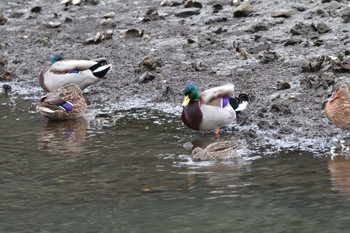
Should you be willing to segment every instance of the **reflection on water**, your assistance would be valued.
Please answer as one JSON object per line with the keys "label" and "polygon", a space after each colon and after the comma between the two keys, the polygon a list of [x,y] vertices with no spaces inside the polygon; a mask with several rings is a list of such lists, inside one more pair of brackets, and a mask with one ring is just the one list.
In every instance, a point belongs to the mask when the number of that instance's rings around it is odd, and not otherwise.
{"label": "reflection on water", "polygon": [[346,197],[349,202],[350,200],[350,159],[349,157],[339,156],[339,155],[328,161],[328,168],[331,176],[332,186],[333,184],[333,189],[340,192],[341,193]]}
{"label": "reflection on water", "polygon": [[43,128],[43,132],[39,133],[38,144],[38,149],[49,152],[53,154],[65,153],[67,151],[78,154],[83,152],[84,148],[83,141],[84,143],[88,124],[84,118],[75,119],[75,120],[55,122],[49,120]]}
{"label": "reflection on water", "polygon": [[[116,118],[97,124],[80,119],[76,121],[48,123],[41,116],[31,113],[31,102],[17,100],[16,108],[11,110],[8,99],[1,99],[0,116],[2,122],[0,126],[1,151],[0,162],[0,215],[1,219],[0,232],[167,232],[291,232],[313,233],[318,232],[327,232],[348,233],[350,228],[350,204],[348,199],[350,195],[349,182],[349,165],[347,160],[335,160],[331,161],[327,158],[316,158],[311,154],[294,151],[265,155],[258,150],[240,158],[221,162],[192,162],[189,158],[190,152],[183,147],[184,143],[189,142],[204,147],[217,139],[211,135],[204,136],[183,127],[178,116],[174,116],[154,110],[138,109],[115,111]],[[222,135],[222,139],[230,139],[232,135]]]}

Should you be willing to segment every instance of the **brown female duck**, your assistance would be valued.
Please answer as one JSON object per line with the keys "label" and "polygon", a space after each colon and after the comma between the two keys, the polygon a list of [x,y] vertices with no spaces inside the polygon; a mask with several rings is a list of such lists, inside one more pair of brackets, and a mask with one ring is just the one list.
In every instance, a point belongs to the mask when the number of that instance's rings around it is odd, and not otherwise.
{"label": "brown female duck", "polygon": [[37,109],[41,114],[50,120],[55,121],[59,121],[79,118],[83,115],[87,108],[87,104],[83,96],[81,89],[75,84],[70,84],[56,90],[52,92],[47,93],[46,95],[41,98],[38,104]]}
{"label": "brown female duck", "polygon": [[334,124],[341,129],[350,130],[350,92],[349,87],[346,83],[342,82],[340,82],[335,85],[333,89],[333,92],[331,96],[327,101],[324,109],[326,117]]}
{"label": "brown female duck", "polygon": [[193,161],[197,161],[216,160],[223,160],[233,158],[238,156],[237,149],[238,148],[240,144],[238,142],[234,141],[218,141],[220,142],[215,142],[210,144],[204,149],[197,147],[192,150],[191,156]]}

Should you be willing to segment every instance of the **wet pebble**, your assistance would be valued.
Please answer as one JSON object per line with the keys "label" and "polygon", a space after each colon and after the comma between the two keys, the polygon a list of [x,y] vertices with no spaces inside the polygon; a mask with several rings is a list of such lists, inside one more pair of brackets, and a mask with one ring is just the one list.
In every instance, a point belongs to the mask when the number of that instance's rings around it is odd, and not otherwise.
{"label": "wet pebble", "polygon": [[280,17],[284,18],[288,18],[292,16],[293,12],[292,10],[276,10],[271,13],[271,17],[276,18]]}
{"label": "wet pebble", "polygon": [[270,111],[274,113],[290,114],[292,113],[292,112],[290,108],[291,107],[286,104],[282,104],[276,103],[271,106]]}
{"label": "wet pebble", "polygon": [[158,61],[152,56],[146,56],[139,65],[139,66],[142,72],[143,71],[149,71],[156,70],[157,66],[159,66],[160,65]]}
{"label": "wet pebble", "polygon": [[198,8],[202,8],[202,3],[198,1],[194,0],[187,0],[186,2],[185,0],[184,7],[187,8],[193,8],[191,7]]}
{"label": "wet pebble", "polygon": [[89,38],[84,41],[85,46],[86,45],[93,44],[97,44],[105,40],[109,40],[112,39],[114,33],[113,30],[107,30],[107,31],[100,33],[102,32],[97,32],[94,37]]}
{"label": "wet pebble", "polygon": [[36,6],[31,9],[31,13],[40,13],[42,9],[42,7],[40,6]]}
{"label": "wet pebble", "polygon": [[156,20],[163,19],[164,17],[160,15],[159,14],[157,10],[152,8],[153,9],[149,9],[146,13],[142,20],[142,22],[154,21]]}
{"label": "wet pebble", "polygon": [[138,31],[140,30],[134,29],[129,29],[124,33],[124,37],[127,38],[138,38],[143,37],[144,33],[144,30]]}
{"label": "wet pebble", "polygon": [[336,1],[332,1],[328,3],[324,8],[326,10],[333,10],[340,9],[343,5]]}
{"label": "wet pebble", "polygon": [[301,44],[303,41],[304,40],[300,39],[290,38],[292,39],[288,39],[284,44],[284,46],[292,46],[297,44]]}
{"label": "wet pebble", "polygon": [[273,129],[272,125],[268,122],[263,120],[261,121],[259,121],[257,125],[258,125],[259,129],[265,130],[272,129]]}
{"label": "wet pebble", "polygon": [[173,0],[171,1],[162,1],[160,4],[160,6],[172,6],[170,7],[178,6],[184,4],[184,0]]}
{"label": "wet pebble", "polygon": [[12,87],[8,84],[3,84],[2,88],[6,96],[7,94],[8,96],[8,94],[12,89]]}
{"label": "wet pebble", "polygon": [[2,14],[0,14],[0,25],[5,25],[8,21],[7,17],[6,17]]}
{"label": "wet pebble", "polygon": [[234,17],[246,17],[250,14],[252,10],[252,6],[250,2],[251,1],[246,1],[242,2],[238,7],[237,6],[233,13]]}
{"label": "wet pebble", "polygon": [[277,82],[276,89],[279,90],[283,90],[290,89],[291,87],[289,83],[288,82],[284,82],[281,81]]}
{"label": "wet pebble", "polygon": [[26,11],[24,10],[13,10],[12,12],[11,10],[10,17],[15,18],[20,18],[26,14]]}
{"label": "wet pebble", "polygon": [[349,23],[350,21],[350,6],[346,6],[348,7],[343,8],[340,13],[342,18],[343,19],[345,23]]}
{"label": "wet pebble", "polygon": [[117,26],[117,23],[115,22],[110,18],[106,18],[102,19],[99,23],[100,25],[104,27],[108,27],[113,28]]}
{"label": "wet pebble", "polygon": [[104,18],[106,19],[115,17],[116,13],[114,12],[109,12],[105,14],[101,17]]}
{"label": "wet pebble", "polygon": [[331,31],[331,29],[326,23],[322,22],[318,23],[313,23],[312,25],[317,32],[321,34],[327,33],[327,32]]}
{"label": "wet pebble", "polygon": [[323,64],[325,60],[325,56],[315,56],[317,57],[312,57],[308,59],[308,60],[303,63],[302,67],[302,71],[305,72],[315,72],[319,71],[322,67],[322,63]]}
{"label": "wet pebble", "polygon": [[212,6],[213,12],[213,13],[217,13],[223,9],[223,6],[220,4],[215,4]]}
{"label": "wet pebble", "polygon": [[249,52],[253,54],[257,54],[262,51],[266,50],[270,50],[272,49],[270,44],[265,42],[254,46],[250,48],[249,47]]}
{"label": "wet pebble", "polygon": [[195,15],[199,15],[200,13],[200,9],[184,9],[186,10],[180,9],[175,12],[175,16],[177,17],[184,18],[190,17]]}
{"label": "wet pebble", "polygon": [[46,26],[49,28],[57,28],[61,26],[61,22],[55,22],[49,21],[51,22],[46,23]]}
{"label": "wet pebble", "polygon": [[292,35],[307,35],[315,33],[316,31],[314,27],[310,25],[305,24],[305,23],[300,22],[296,24],[295,24],[290,31]]}
{"label": "wet pebble", "polygon": [[146,83],[151,81],[155,79],[156,77],[156,75],[150,72],[146,71],[147,72],[144,72],[141,76],[137,78],[137,82],[140,84],[142,83]]}
{"label": "wet pebble", "polygon": [[264,50],[266,51],[261,51],[258,56],[258,57],[260,60],[260,62],[264,64],[275,61],[276,60],[280,57],[279,56],[277,52],[269,50]]}
{"label": "wet pebble", "polygon": [[269,30],[269,25],[265,22],[259,22],[255,23],[250,26],[249,27],[247,30],[248,32],[255,33],[259,31],[265,31]]}

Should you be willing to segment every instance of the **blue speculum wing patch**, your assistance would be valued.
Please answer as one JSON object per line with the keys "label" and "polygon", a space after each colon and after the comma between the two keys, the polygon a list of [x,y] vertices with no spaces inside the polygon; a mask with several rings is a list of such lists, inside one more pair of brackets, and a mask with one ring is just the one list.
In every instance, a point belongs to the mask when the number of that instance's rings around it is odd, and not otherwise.
{"label": "blue speculum wing patch", "polygon": [[81,72],[79,70],[73,69],[75,70],[71,70],[70,73],[74,73],[75,74]]}
{"label": "blue speculum wing patch", "polygon": [[229,103],[229,97],[223,97],[222,100],[222,108],[225,108]]}
{"label": "blue speculum wing patch", "polygon": [[67,111],[71,111],[73,108],[73,106],[67,102],[65,102],[59,106],[61,107],[65,110]]}

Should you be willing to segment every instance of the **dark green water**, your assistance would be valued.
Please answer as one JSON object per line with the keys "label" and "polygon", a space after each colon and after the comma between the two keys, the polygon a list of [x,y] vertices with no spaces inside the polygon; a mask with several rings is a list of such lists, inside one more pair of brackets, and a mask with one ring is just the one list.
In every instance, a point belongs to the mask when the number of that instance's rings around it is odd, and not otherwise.
{"label": "dark green water", "polygon": [[0,101],[1,134],[0,179],[0,232],[180,232],[319,232],[349,233],[350,229],[350,161],[316,157],[310,153],[289,152],[266,155],[255,152],[247,157],[262,156],[258,159],[222,163],[194,163],[187,160],[189,152],[182,147],[185,142],[199,140],[204,144],[212,141],[212,136],[203,136],[184,129],[177,117],[151,110],[136,109],[118,112],[119,119],[113,123],[78,121],[66,123],[47,124],[45,120],[32,112],[29,101],[17,101],[16,109],[8,107],[9,99],[1,96]]}

